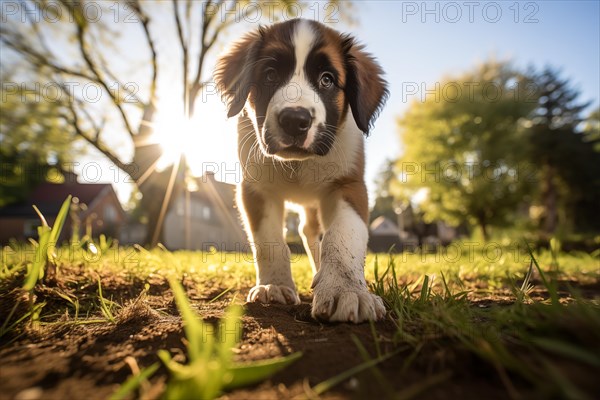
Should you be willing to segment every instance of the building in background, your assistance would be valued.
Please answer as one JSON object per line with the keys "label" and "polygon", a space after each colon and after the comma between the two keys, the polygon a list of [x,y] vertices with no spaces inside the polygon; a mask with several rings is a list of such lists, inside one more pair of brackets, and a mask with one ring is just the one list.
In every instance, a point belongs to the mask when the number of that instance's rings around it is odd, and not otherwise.
{"label": "building in background", "polygon": [[[164,245],[170,249],[209,250],[213,248],[220,251],[249,251],[248,242],[235,205],[235,186],[216,180],[213,173],[209,173],[196,179],[197,189],[189,193],[189,204],[187,204],[185,192],[181,191],[166,214],[163,229]],[[186,218],[189,214],[189,235],[186,239]],[[186,214],[186,204],[189,208]]]}
{"label": "building in background", "polygon": [[369,227],[369,238],[368,247],[371,252],[387,252],[391,250],[397,252],[402,250],[402,244],[400,236],[401,232],[397,225],[391,220],[383,216],[380,216],[373,220]]}
{"label": "building in background", "polygon": [[43,215],[50,226],[52,226],[62,204],[69,195],[74,196],[70,212],[70,216],[66,221],[59,240],[75,237],[80,238],[87,234],[97,237],[101,234],[114,238],[119,238],[127,218],[111,184],[85,184],[77,182],[76,176],[71,176],[61,184],[45,182],[36,187],[25,201],[0,208],[0,243],[7,243],[12,239],[19,241],[25,241],[29,238],[38,238],[37,227],[41,225],[40,218],[31,205],[35,205]]}

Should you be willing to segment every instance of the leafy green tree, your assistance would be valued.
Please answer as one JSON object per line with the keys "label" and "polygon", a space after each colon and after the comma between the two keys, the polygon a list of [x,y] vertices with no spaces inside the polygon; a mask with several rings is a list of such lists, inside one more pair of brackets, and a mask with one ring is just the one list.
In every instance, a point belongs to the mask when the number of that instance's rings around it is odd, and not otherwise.
{"label": "leafy green tree", "polygon": [[593,113],[588,123],[589,131],[585,135],[581,128],[584,120],[581,114],[589,106],[589,102],[580,102],[580,92],[573,88],[568,79],[562,78],[557,70],[547,67],[540,72],[534,73],[532,78],[538,93],[539,102],[531,117],[531,127],[527,132],[530,142],[528,159],[537,168],[540,184],[535,201],[542,207],[540,226],[544,237],[550,237],[559,231],[563,232],[576,230],[581,231],[600,230],[600,221],[597,210],[600,199],[600,154],[593,150],[600,142],[593,128]]}
{"label": "leafy green tree", "polygon": [[592,112],[584,122],[583,130],[585,137],[584,139],[586,142],[593,143],[593,147],[596,152],[600,152],[600,108],[598,108]]}
{"label": "leafy green tree", "polygon": [[427,196],[420,206],[426,222],[441,219],[456,225],[466,222],[479,227],[484,240],[489,239],[489,226],[507,226],[514,222],[515,212],[524,199],[531,183],[521,162],[527,151],[527,142],[523,132],[523,123],[537,104],[537,98],[529,87],[531,82],[508,63],[488,62],[458,77],[450,77],[435,85],[422,102],[413,102],[407,111],[398,121],[405,152],[397,162],[398,181],[394,186],[394,195],[401,198],[409,198],[421,188],[426,188]]}
{"label": "leafy green tree", "polygon": [[0,207],[24,200],[32,189],[41,182],[48,181],[60,182],[64,180],[63,171],[72,172],[69,163],[82,153],[82,149],[73,130],[66,121],[58,116],[63,104],[14,87],[3,85],[0,91],[2,112],[0,114],[0,183]]}

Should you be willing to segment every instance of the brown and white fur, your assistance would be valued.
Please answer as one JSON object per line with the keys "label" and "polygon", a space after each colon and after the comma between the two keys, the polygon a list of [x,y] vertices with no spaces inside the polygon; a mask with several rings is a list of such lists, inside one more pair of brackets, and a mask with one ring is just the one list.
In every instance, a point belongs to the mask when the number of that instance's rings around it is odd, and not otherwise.
{"label": "brown and white fur", "polygon": [[351,36],[342,34],[315,21],[296,19],[259,29],[245,36],[218,61],[214,79],[228,104],[228,117],[240,114],[238,125],[238,151],[244,178],[238,189],[238,201],[253,248],[257,272],[257,282],[248,295],[248,301],[300,304],[290,267],[290,254],[283,235],[284,205],[286,201],[300,204],[306,210],[300,231],[314,272],[312,316],[321,320],[358,322],[381,319],[386,313],[381,299],[368,291],[364,275],[364,265],[368,236],[368,200],[364,177],[364,139],[388,95],[381,68]]}

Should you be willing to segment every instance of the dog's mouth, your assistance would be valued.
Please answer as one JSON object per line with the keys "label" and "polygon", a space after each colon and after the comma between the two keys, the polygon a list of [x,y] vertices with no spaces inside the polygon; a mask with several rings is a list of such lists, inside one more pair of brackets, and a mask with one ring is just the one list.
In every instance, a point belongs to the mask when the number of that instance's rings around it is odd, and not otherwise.
{"label": "dog's mouth", "polygon": [[291,145],[280,150],[273,155],[283,158],[288,159],[302,159],[314,156],[313,152],[304,148],[300,147],[296,145]]}
{"label": "dog's mouth", "polygon": [[297,144],[293,143],[288,145],[280,144],[272,146],[268,146],[266,149],[268,155],[278,158],[289,160],[298,160],[305,159],[316,155],[312,150],[304,148]]}
{"label": "dog's mouth", "polygon": [[272,134],[269,130],[265,129],[261,138],[260,137],[261,147],[264,154],[273,157],[292,160],[305,159],[316,155],[309,145],[308,149],[302,146],[306,138],[295,138],[282,135]]}
{"label": "dog's mouth", "polygon": [[297,148],[302,149],[302,144],[305,140],[305,136],[301,137],[303,138],[297,138],[283,137],[279,139],[279,142],[282,148]]}

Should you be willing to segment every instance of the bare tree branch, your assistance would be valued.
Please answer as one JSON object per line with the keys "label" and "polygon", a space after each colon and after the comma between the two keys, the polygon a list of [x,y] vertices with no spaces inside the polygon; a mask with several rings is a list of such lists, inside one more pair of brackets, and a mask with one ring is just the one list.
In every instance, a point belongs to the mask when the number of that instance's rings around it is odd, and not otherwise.
{"label": "bare tree branch", "polygon": [[[75,70],[59,65],[50,59],[50,55],[43,55],[31,47],[23,45],[24,41],[21,37],[13,32],[9,34],[6,30],[0,29],[0,41],[13,50],[26,57],[31,64],[41,69],[42,68],[47,67],[56,72],[63,74],[81,78],[88,80],[92,82],[96,82],[94,77],[81,71]],[[13,38],[9,37],[12,34],[16,36]]]}
{"label": "bare tree branch", "polygon": [[[210,46],[206,47],[206,41],[205,41],[208,30],[212,22],[217,14],[217,11],[211,14],[207,12],[212,7],[212,1],[208,1],[205,5],[202,11],[202,15],[203,19],[202,28],[200,34],[200,39],[201,47],[197,69],[197,72],[194,81],[194,85],[198,85],[200,81],[203,67],[203,62],[207,51]],[[224,2],[224,0],[219,0],[216,4],[217,10],[219,9]]]}
{"label": "bare tree branch", "polygon": [[182,64],[183,68],[183,77],[182,81],[183,85],[183,93],[184,111],[187,111],[188,104],[188,84],[189,62],[188,44],[184,38],[183,29],[179,13],[178,6],[178,0],[172,0],[174,14],[178,36],[179,42],[182,50],[183,58]]}
{"label": "bare tree branch", "polygon": [[[80,107],[79,108],[86,118],[89,124],[93,127],[94,135],[93,140],[97,148],[100,144],[100,136],[103,130],[105,123],[105,118],[100,125],[96,124],[96,123],[86,107]],[[81,104],[81,101],[75,100],[79,104]]]}
{"label": "bare tree branch", "polygon": [[[67,108],[70,112],[70,116],[62,115],[68,123],[72,125],[77,135],[85,140],[93,146],[105,156],[120,169],[127,173],[128,164],[123,162],[100,142],[99,139],[101,132],[101,127],[99,127],[92,122],[94,129],[94,137],[90,137],[90,135],[85,133],[85,129],[82,125],[81,119],[75,107],[75,99],[66,103]],[[59,85],[66,95],[70,95],[67,88],[63,85]]]}
{"label": "bare tree branch", "polygon": [[225,2],[224,0],[220,0],[215,3],[216,11],[212,13],[207,12],[212,8],[212,0],[206,3],[202,10],[203,21],[200,36],[200,44],[201,44],[195,78],[191,84],[189,95],[189,103],[188,114],[191,116],[194,112],[195,104],[198,94],[205,86],[207,82],[201,82],[205,59],[208,52],[215,43],[223,27],[223,24],[214,29],[214,32],[211,38],[207,42],[207,36],[211,25],[219,11]]}
{"label": "bare tree branch", "polygon": [[135,133],[132,128],[128,117],[122,105],[122,100],[119,94],[115,94],[114,91],[111,91],[108,85],[103,78],[98,68],[88,51],[85,39],[85,33],[86,31],[84,23],[78,22],[76,26],[76,37],[78,41],[80,52],[86,64],[96,78],[98,83],[105,89],[120,114],[126,130],[131,137],[135,136]]}
{"label": "bare tree branch", "polygon": [[130,85],[122,83],[111,70],[108,66],[108,64],[105,59],[99,51],[98,56],[100,68],[102,69],[109,80],[113,81],[116,86],[117,93],[122,93],[124,94],[122,102],[130,104],[134,104],[138,106],[143,106],[144,103],[140,97],[138,96],[136,91],[131,90]]}
{"label": "bare tree branch", "polygon": [[123,101],[121,94],[111,90],[101,73],[98,67],[92,57],[88,49],[88,45],[85,39],[88,23],[83,11],[82,4],[78,2],[74,3],[68,0],[60,0],[60,2],[65,8],[69,14],[71,21],[74,21],[76,29],[75,37],[77,41],[79,51],[86,65],[94,76],[94,80],[106,91],[121,116],[122,121],[128,134],[133,138],[136,135],[131,126],[129,118],[122,105]]}
{"label": "bare tree branch", "polygon": [[139,1],[140,0],[134,0],[131,4],[139,19],[144,32],[144,36],[151,53],[151,63],[152,75],[150,85],[150,93],[149,102],[153,104],[156,102],[156,97],[158,73],[157,50],[149,28],[150,18],[143,10]]}
{"label": "bare tree branch", "polygon": [[204,67],[205,58],[207,54],[214,45],[223,31],[233,24],[237,19],[245,20],[253,9],[252,7],[246,7],[241,15],[233,19],[229,19],[222,21],[212,30],[212,34],[209,33],[211,24],[215,20],[215,16],[220,14],[220,10],[225,4],[225,0],[220,0],[215,3],[216,11],[208,13],[209,7],[213,5],[210,1],[203,9],[203,21],[201,33],[201,45],[198,60],[198,64],[195,78],[191,85],[189,97],[189,115],[193,114],[195,102],[200,91],[206,86],[207,82],[201,82],[201,78]]}

